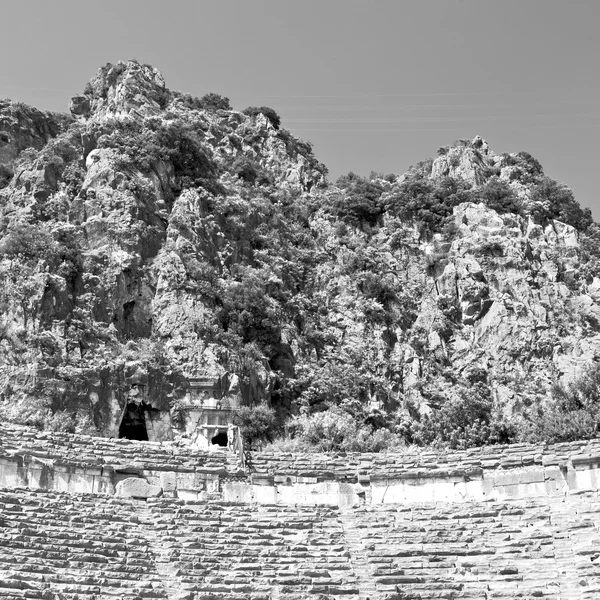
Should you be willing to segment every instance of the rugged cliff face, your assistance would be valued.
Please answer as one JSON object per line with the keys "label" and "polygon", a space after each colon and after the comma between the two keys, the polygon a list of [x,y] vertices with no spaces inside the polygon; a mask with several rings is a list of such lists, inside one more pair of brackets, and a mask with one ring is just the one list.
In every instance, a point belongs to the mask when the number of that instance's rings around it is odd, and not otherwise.
{"label": "rugged cliff face", "polygon": [[168,89],[158,70],[134,61],[105,66],[70,105],[71,117],[50,115],[4,100],[0,105],[0,161],[4,177],[0,194],[0,392],[3,418],[55,428],[76,428],[116,436],[126,405],[140,405],[162,417],[164,437],[177,434],[177,412],[193,381],[209,381],[218,398],[237,404],[271,403],[283,422],[301,412],[306,427],[312,413],[354,423],[358,435],[426,443],[443,439],[457,446],[516,439],[530,431],[554,384],[574,380],[597,360],[600,343],[600,280],[597,276],[598,230],[567,189],[546,177],[537,161],[525,153],[497,156],[481,138],[440,149],[438,159],[421,163],[401,177],[372,175],[368,180],[350,174],[333,185],[308,145],[282,129],[272,109],[231,110],[226,99],[210,94],[200,100]]}

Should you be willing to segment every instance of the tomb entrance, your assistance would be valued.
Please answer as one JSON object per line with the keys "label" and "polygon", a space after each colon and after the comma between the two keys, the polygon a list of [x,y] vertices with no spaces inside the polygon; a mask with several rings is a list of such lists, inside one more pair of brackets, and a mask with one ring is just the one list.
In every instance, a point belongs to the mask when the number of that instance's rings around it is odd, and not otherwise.
{"label": "tomb entrance", "polygon": [[148,433],[146,425],[146,408],[143,403],[128,403],[123,415],[119,430],[119,438],[142,441],[148,441]]}

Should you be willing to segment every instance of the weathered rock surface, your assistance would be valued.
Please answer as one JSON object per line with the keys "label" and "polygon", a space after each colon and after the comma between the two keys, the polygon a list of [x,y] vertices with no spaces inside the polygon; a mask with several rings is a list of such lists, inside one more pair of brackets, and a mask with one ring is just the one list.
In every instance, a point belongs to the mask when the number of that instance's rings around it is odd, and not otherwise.
{"label": "weathered rock surface", "polygon": [[24,104],[7,100],[0,100],[0,165],[10,166],[23,150],[30,148],[40,151],[52,138],[57,136],[68,124],[69,120],[65,115],[59,115],[40,111]]}
{"label": "weathered rock surface", "polygon": [[116,489],[116,495],[122,497],[127,497],[143,499],[160,496],[162,493],[162,487],[157,485],[151,485],[144,479],[131,477],[124,479],[117,484]]}
{"label": "weathered rock surface", "polygon": [[[590,232],[568,223],[575,209],[551,211],[535,194],[542,168],[528,155],[497,156],[481,137],[447,149],[423,171],[370,182],[378,187],[377,210],[349,186],[327,184],[325,168],[314,158],[309,144],[299,141],[262,112],[247,114],[210,106],[167,88],[160,72],[133,61],[106,66],[70,104],[72,117],[57,118],[14,103],[0,105],[0,162],[15,173],[0,192],[0,389],[3,418],[60,429],[93,431],[115,437],[128,406],[146,411],[159,440],[180,435],[193,380],[210,381],[217,400],[232,405],[271,402],[283,415],[340,405],[358,420],[394,426],[461,399],[477,379],[493,397],[495,409],[511,420],[538,406],[554,384],[569,381],[600,358],[600,285],[595,261],[589,258]],[[424,230],[415,185],[468,188],[469,198],[454,205],[441,228]],[[491,180],[507,185],[519,210],[491,204],[482,191]],[[435,202],[424,217],[437,214]]]}

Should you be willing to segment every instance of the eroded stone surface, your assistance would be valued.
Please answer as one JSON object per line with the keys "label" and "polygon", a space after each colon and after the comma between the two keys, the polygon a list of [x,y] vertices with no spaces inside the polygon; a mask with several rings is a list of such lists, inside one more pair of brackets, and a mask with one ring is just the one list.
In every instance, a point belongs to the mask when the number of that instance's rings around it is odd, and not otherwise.
{"label": "eroded stone surface", "polygon": [[21,490],[11,492],[0,489],[0,597],[5,598],[45,598],[44,591],[49,589],[69,600],[94,594],[98,597],[175,598],[265,598],[380,600],[415,598],[430,600],[442,598],[542,598],[553,600],[595,598],[600,570],[598,561],[600,498],[597,493],[585,493],[565,499],[471,502],[458,505],[428,503],[387,505],[344,510],[323,506],[284,506],[155,498],[142,503],[135,499]]}
{"label": "eroded stone surface", "polygon": [[145,479],[137,478],[126,478],[118,483],[116,487],[116,495],[121,497],[142,498],[147,498],[159,496],[162,492],[162,488],[159,486],[149,484]]}

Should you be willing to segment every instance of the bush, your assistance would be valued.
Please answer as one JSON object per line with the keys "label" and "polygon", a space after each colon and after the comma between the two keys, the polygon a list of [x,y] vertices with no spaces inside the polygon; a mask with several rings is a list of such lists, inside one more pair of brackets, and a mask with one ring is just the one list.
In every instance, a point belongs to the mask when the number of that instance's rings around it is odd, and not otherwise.
{"label": "bush", "polygon": [[205,150],[198,134],[192,124],[179,120],[165,122],[160,119],[147,119],[143,122],[120,120],[112,123],[113,129],[98,139],[98,148],[114,148],[126,157],[121,167],[126,168],[131,165],[148,172],[158,161],[170,162],[174,167],[177,187],[181,188],[193,185],[200,185],[215,179],[217,170],[216,164]]}
{"label": "bush", "polygon": [[348,364],[332,357],[319,364],[297,366],[297,378],[294,383],[294,391],[299,405],[312,412],[322,411],[332,406],[344,407],[347,412],[362,415],[370,397],[369,381],[360,367],[365,365]]}
{"label": "bush", "polygon": [[281,315],[279,305],[270,295],[266,285],[266,281],[262,280],[263,273],[249,269],[238,273],[239,280],[221,281],[219,285],[218,302],[219,306],[216,312],[217,321],[224,332],[238,336],[243,344],[256,344],[269,358],[281,341]]}
{"label": "bush", "polygon": [[541,405],[538,410],[530,415],[531,420],[521,426],[520,440],[532,443],[558,443],[597,438],[599,433],[599,422],[598,415],[582,409],[572,410],[557,409],[555,402],[544,405]]}
{"label": "bush", "polygon": [[201,107],[205,110],[211,111],[220,110],[231,110],[229,98],[220,95],[215,93],[208,93],[200,98],[200,103]]}
{"label": "bush", "polygon": [[600,434],[600,369],[597,364],[592,364],[586,368],[576,380],[567,385],[556,385],[551,392],[551,398],[545,404],[540,404],[529,417],[530,421],[523,434],[525,441],[555,443],[597,438]]}
{"label": "bush", "polygon": [[480,191],[479,193],[482,200],[487,206],[501,214],[506,213],[523,214],[520,200],[516,197],[509,184],[501,180],[496,177],[492,177]]}
{"label": "bush", "polygon": [[62,178],[65,185],[65,190],[71,199],[75,198],[79,193],[86,175],[86,171],[84,167],[78,163],[75,162],[68,165],[64,170],[62,174]]}
{"label": "bush", "polygon": [[380,199],[384,190],[381,184],[376,181],[370,181],[351,172],[339,178],[336,184],[344,192],[333,196],[329,210],[336,216],[350,225],[359,226],[365,223],[371,226],[375,225],[379,218],[385,211]]}
{"label": "bush", "polygon": [[0,241],[0,255],[11,257],[20,255],[27,259],[37,259],[49,256],[53,250],[54,242],[51,235],[38,226],[24,223],[17,223],[9,229],[5,236]]}
{"label": "bush", "polygon": [[516,162],[524,171],[530,178],[534,178],[543,175],[543,170],[541,164],[532,155],[527,152],[521,151],[516,154]]}
{"label": "bush", "polygon": [[585,232],[580,233],[580,246],[581,250],[580,265],[580,278],[590,284],[600,271],[600,226],[596,223],[592,223]]}
{"label": "bush", "polygon": [[593,221],[590,209],[582,209],[575,199],[571,190],[566,186],[545,176],[534,189],[531,198],[534,203],[537,203],[537,207],[532,210],[532,215],[537,220],[542,222],[553,219],[557,220],[570,225],[580,230],[585,230]]}
{"label": "bush", "polygon": [[357,438],[358,429],[355,420],[346,412],[336,409],[329,409],[312,415],[303,415],[295,418],[291,425],[296,437],[300,438],[306,447],[310,447],[322,452],[347,450]]}
{"label": "bush", "polygon": [[174,97],[183,103],[188,108],[195,110],[205,110],[209,111],[226,110],[231,110],[229,98],[220,95],[215,93],[210,93],[206,94],[200,98],[195,97],[189,94],[179,92],[175,92]]}
{"label": "bush", "polygon": [[447,177],[437,181],[432,181],[420,178],[410,178],[395,188],[386,201],[386,208],[389,213],[404,220],[416,220],[420,227],[421,235],[430,235],[437,232],[444,232],[453,220],[453,208],[464,202],[473,201],[473,195],[466,182]]}
{"label": "bush", "polygon": [[257,183],[260,185],[267,185],[273,182],[272,180],[259,164],[245,156],[242,155],[235,159],[231,167],[231,171],[241,179],[246,182],[252,184]]}
{"label": "bush", "polygon": [[240,428],[240,432],[247,446],[251,449],[258,443],[272,441],[275,431],[277,422],[275,412],[273,409],[263,404],[252,407],[245,406],[240,408],[235,415],[234,422]]}
{"label": "bush", "polygon": [[358,282],[358,287],[363,294],[368,298],[377,301],[385,307],[398,298],[394,286],[378,273],[368,272],[364,272],[359,275]]}
{"label": "bush", "polygon": [[414,425],[411,440],[421,445],[444,445],[454,449],[458,449],[512,441],[514,434],[505,424],[492,422],[492,410],[493,406],[491,394],[489,387],[480,381],[475,381],[461,399],[449,399],[440,407]]}
{"label": "bush", "polygon": [[327,410],[310,415],[303,415],[295,417],[289,424],[296,451],[313,452],[377,452],[398,450],[404,443],[402,436],[392,433],[387,427],[375,428],[365,423],[358,423],[351,415],[335,407]]}
{"label": "bush", "polygon": [[254,117],[260,114],[264,115],[275,129],[279,130],[281,122],[279,115],[271,108],[262,106],[264,107],[247,107],[242,113],[248,116]]}

